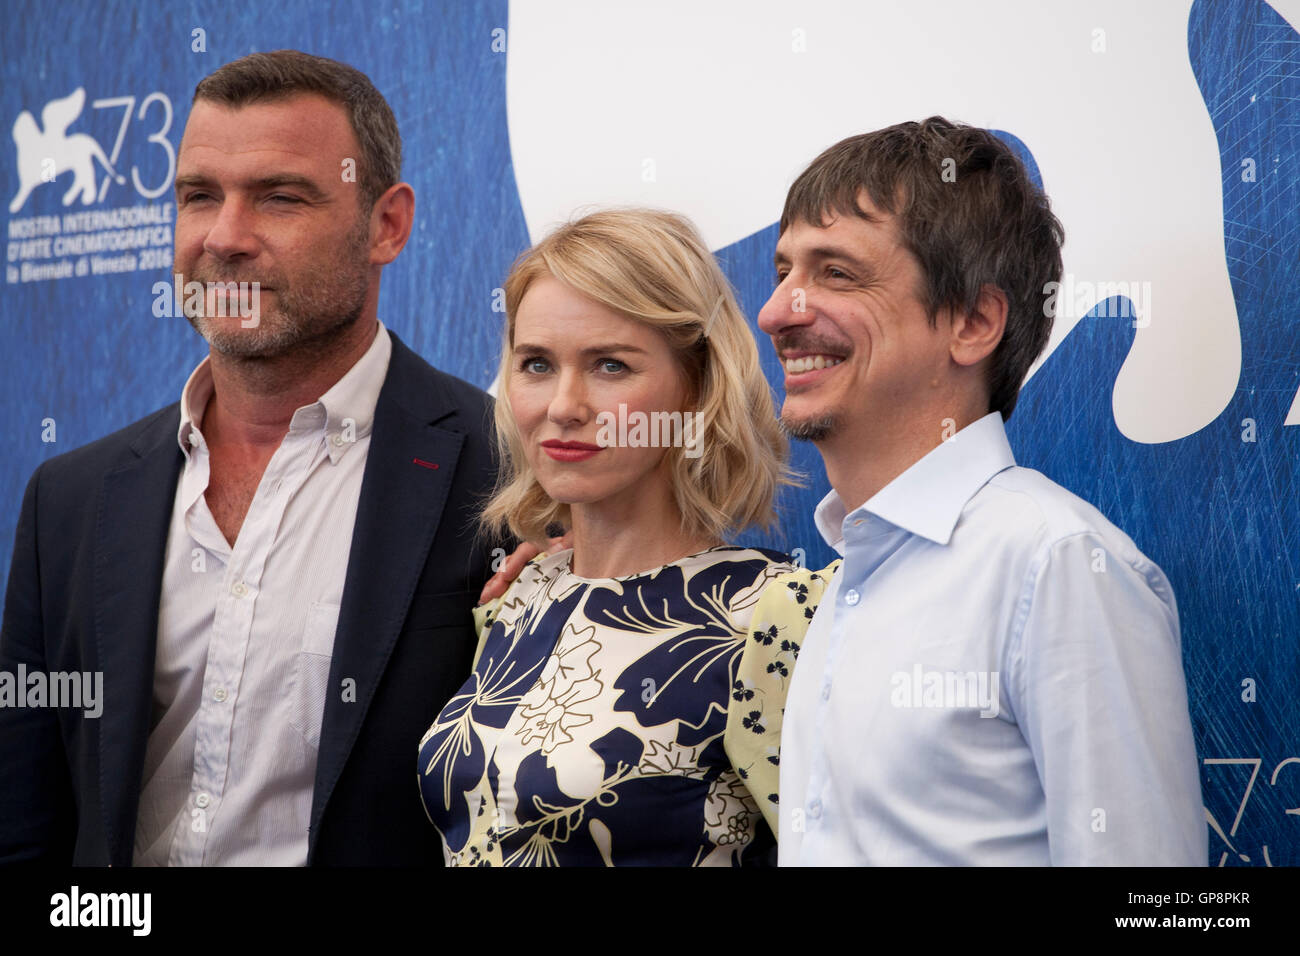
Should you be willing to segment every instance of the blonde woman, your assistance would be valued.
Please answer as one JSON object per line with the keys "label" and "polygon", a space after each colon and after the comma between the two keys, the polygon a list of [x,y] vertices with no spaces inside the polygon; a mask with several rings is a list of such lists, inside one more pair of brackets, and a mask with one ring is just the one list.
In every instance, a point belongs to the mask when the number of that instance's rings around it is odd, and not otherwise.
{"label": "blonde woman", "polygon": [[[784,555],[724,543],[741,529],[772,524],[774,495],[787,478],[786,452],[752,335],[723,274],[691,224],[681,216],[649,210],[597,212],[562,227],[518,259],[505,285],[508,324],[502,355],[496,421],[503,463],[501,483],[482,516],[485,529],[539,541],[553,525],[569,528],[573,547],[531,561],[503,596],[478,609],[480,643],[472,675],[423,737],[418,764],[423,801],[452,865],[734,865],[761,860],[773,844],[775,760],[762,758],[775,742],[767,714],[779,719],[780,675],[765,670],[766,691],[739,674],[747,646],[784,640],[795,654],[813,602],[784,577],[760,622],[754,613],[767,586],[796,570]],[[723,740],[729,724],[748,746],[748,765],[737,766]],[[764,782],[753,793],[754,770]]]}

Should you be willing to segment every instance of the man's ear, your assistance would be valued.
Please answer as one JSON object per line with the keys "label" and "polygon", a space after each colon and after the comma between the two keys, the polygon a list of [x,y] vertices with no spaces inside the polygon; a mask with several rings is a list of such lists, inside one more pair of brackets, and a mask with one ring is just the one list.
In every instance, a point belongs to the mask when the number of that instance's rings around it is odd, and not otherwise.
{"label": "man's ear", "polygon": [[371,240],[370,263],[380,265],[386,265],[394,260],[408,241],[413,224],[415,193],[409,184],[402,182],[394,185],[384,192],[375,203],[370,216],[370,230]]}
{"label": "man's ear", "polygon": [[1006,327],[1009,304],[1006,294],[999,288],[991,284],[984,284],[973,309],[966,312],[953,312],[950,342],[950,354],[956,363],[963,366],[974,366],[992,354],[1003,337]]}

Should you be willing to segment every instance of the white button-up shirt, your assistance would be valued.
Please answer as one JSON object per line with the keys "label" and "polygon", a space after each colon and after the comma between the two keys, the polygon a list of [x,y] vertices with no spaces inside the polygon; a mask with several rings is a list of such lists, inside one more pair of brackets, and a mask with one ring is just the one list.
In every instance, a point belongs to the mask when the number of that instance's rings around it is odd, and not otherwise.
{"label": "white button-up shirt", "polygon": [[784,717],[780,771],[779,861],[783,865],[1051,864],[1207,865],[1208,840],[1181,659],[1179,626],[1174,594],[1162,571],[1096,509],[1034,470],[1016,467],[999,413],[990,413],[932,451],[850,514],[833,491],[816,509],[817,528],[843,558],[810,626],[793,675]]}
{"label": "white button-up shirt", "polygon": [[147,746],[134,849],[136,865],[301,865],[306,863],[310,812],[331,655],[375,409],[391,357],[391,339],[381,323],[370,349],[316,402],[295,410],[288,431],[267,466],[232,549],[205,503],[211,461],[199,427],[214,386],[207,358],[197,367],[183,390],[178,439],[186,458],[175,496],[164,568],[153,686],[153,720]]}

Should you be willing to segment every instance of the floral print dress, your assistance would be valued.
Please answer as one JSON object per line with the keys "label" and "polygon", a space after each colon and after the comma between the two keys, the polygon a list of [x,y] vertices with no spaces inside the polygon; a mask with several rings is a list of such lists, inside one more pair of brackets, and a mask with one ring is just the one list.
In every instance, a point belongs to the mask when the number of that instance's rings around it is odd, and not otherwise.
{"label": "floral print dress", "polygon": [[[533,560],[503,597],[476,610],[481,638],[473,672],[420,742],[418,772],[426,812],[441,834],[450,865],[737,865],[762,858],[773,845],[780,717],[789,670],[815,604],[807,583],[817,580],[773,552],[724,545],[652,570],[622,578],[586,579],[571,573],[571,550]],[[734,736],[747,765],[739,766],[728,753]],[[785,674],[765,666],[782,653]],[[761,675],[762,686],[740,676],[742,670]]]}

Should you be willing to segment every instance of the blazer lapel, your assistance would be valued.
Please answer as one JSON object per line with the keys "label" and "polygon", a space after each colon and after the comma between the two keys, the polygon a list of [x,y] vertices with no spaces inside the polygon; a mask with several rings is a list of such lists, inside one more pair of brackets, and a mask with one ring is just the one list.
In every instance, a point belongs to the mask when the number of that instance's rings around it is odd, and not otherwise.
{"label": "blazer lapel", "polygon": [[[463,435],[435,424],[457,411],[452,401],[420,367],[423,363],[390,332],[393,348],[386,380],[379,396],[354,527],[328,685],[312,807],[310,840],[313,844],[322,813],[341,774],[397,640],[445,504],[464,440]],[[355,701],[343,702],[343,680],[355,680]]]}
{"label": "blazer lapel", "polygon": [[104,476],[97,515],[94,566],[94,632],[98,668],[104,673],[104,695],[110,702],[88,732],[97,733],[101,803],[111,865],[130,865],[146,747],[151,719],[157,624],[166,547],[176,485],[183,458],[176,440],[180,412],[178,406],[160,417],[129,446],[134,460]]}

